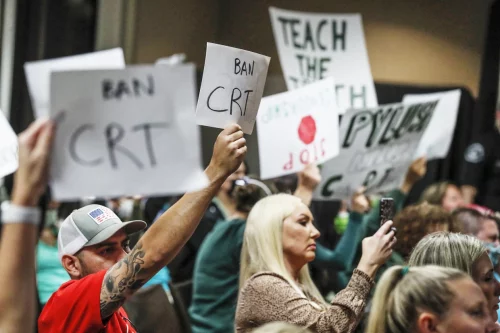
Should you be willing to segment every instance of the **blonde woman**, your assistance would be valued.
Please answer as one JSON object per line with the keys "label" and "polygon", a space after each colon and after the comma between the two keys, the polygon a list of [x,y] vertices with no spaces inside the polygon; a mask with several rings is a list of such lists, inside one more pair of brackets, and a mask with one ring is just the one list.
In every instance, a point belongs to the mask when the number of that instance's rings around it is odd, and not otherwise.
{"label": "blonde woman", "polygon": [[412,267],[393,266],[385,272],[378,283],[373,300],[373,310],[370,314],[366,333],[482,333],[489,332],[493,322],[488,311],[486,299],[477,284],[465,273],[456,269],[434,266]]}
{"label": "blonde woman", "polygon": [[497,312],[499,308],[500,284],[494,277],[493,265],[488,255],[487,249],[480,240],[472,236],[454,233],[444,232],[437,232],[424,237],[416,246],[411,254],[408,262],[409,266],[435,265],[454,268],[458,269],[468,274],[476,282],[483,292],[488,303],[488,308],[491,313],[492,318],[496,321],[498,319]]}
{"label": "blonde woman", "polygon": [[374,283],[373,279],[378,269],[389,257],[396,240],[391,230],[392,222],[385,223],[374,236],[363,239],[363,255],[358,266],[355,270],[347,288],[337,294],[331,305],[325,302],[310,277],[307,264],[315,258],[316,240],[319,236],[318,230],[314,227],[311,213],[307,206],[298,198],[290,195],[278,194],[263,199],[257,203],[251,211],[247,220],[241,257],[240,290],[235,320],[237,332],[248,332],[267,323],[279,321],[306,327],[315,332],[352,332],[358,325],[370,291]]}
{"label": "blonde woman", "polygon": [[446,211],[451,212],[455,210],[464,206],[465,204],[462,194],[458,186],[452,182],[446,181],[435,183],[427,187],[422,194],[420,200],[422,202],[426,202],[430,204],[442,206]]}

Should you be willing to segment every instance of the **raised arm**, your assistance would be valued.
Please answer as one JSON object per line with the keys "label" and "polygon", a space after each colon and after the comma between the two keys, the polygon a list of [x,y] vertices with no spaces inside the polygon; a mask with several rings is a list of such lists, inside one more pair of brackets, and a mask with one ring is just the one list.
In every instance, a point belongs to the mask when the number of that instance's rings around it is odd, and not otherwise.
{"label": "raised arm", "polygon": [[103,281],[100,298],[101,317],[105,319],[111,316],[126,300],[130,296],[162,268],[171,261],[193,233],[212,199],[218,191],[225,179],[237,169],[243,161],[247,150],[246,143],[239,125],[231,125],[220,133],[215,143],[212,159],[205,172],[209,180],[209,186],[199,191],[186,194],[160,217],[143,236],[129,254],[111,268],[106,274]]}
{"label": "raised arm", "polygon": [[334,250],[331,250],[318,244],[317,248],[315,261],[319,263],[329,264],[334,268],[338,270],[344,270],[351,267],[353,261],[359,244],[356,242],[362,221],[363,216],[368,210],[370,206],[370,203],[368,199],[364,194],[364,190],[362,187],[352,195],[351,202],[351,211],[349,215],[349,221],[346,229]]}
{"label": "raised arm", "polygon": [[35,252],[39,227],[35,219],[20,221],[13,209],[18,211],[35,210],[38,202],[46,187],[49,156],[53,135],[53,125],[47,121],[37,121],[25,131],[19,135],[19,167],[15,175],[11,206],[2,212],[3,226],[0,244],[0,295],[0,332],[33,332],[36,323]]}
{"label": "raised arm", "polygon": [[314,164],[308,164],[298,175],[298,183],[296,191],[294,192],[294,196],[299,197],[305,205],[309,206],[311,204],[313,193],[316,187],[321,181],[321,177],[319,168]]}

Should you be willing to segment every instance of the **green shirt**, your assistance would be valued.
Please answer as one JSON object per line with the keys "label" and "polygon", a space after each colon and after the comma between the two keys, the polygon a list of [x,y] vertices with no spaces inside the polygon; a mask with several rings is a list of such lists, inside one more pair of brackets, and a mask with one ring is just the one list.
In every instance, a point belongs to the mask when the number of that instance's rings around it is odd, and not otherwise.
{"label": "green shirt", "polygon": [[218,223],[204,240],[198,252],[194,269],[192,302],[189,311],[193,333],[204,332],[234,332],[234,320],[238,295],[240,259],[246,220],[236,219],[224,223]]}
{"label": "green shirt", "polygon": [[63,267],[58,258],[58,250],[57,246],[50,246],[39,240],[36,251],[36,259],[37,263],[36,272],[38,291],[41,304],[45,304],[54,292],[57,291],[62,284],[70,280],[69,275]]}

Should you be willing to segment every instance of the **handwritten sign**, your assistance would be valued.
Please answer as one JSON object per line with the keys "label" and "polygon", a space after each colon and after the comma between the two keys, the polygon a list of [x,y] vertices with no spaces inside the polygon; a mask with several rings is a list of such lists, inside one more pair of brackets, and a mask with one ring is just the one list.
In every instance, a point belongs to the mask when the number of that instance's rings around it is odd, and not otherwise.
{"label": "handwritten sign", "polygon": [[10,174],[16,171],[18,167],[18,142],[17,137],[15,133],[10,125],[3,112],[0,109],[0,178]]}
{"label": "handwritten sign", "polygon": [[229,124],[236,123],[242,127],[244,133],[251,134],[254,126],[267,75],[270,58],[259,54],[243,50],[211,43],[207,43],[207,49],[204,72],[197,107],[197,124],[218,128],[223,128]]}
{"label": "handwritten sign", "polygon": [[439,102],[429,125],[423,136],[421,141],[417,149],[415,157],[426,156],[428,160],[435,159],[446,158],[453,139],[461,96],[461,91],[458,89],[450,91],[426,94],[405,95],[403,99],[403,104],[428,102],[439,99]]}
{"label": "handwritten sign", "polygon": [[57,200],[70,200],[86,196],[109,197],[138,194],[147,195],[173,194],[200,189],[209,183],[202,170],[199,135],[194,113],[195,105],[195,69],[193,65],[172,66],[140,66],[117,70],[104,70],[57,72],[52,74],[51,85],[52,117],[62,112],[57,129],[51,166],[53,194]]}
{"label": "handwritten sign", "polygon": [[270,16],[279,56],[286,83],[289,90],[295,89],[326,77],[333,76],[336,83],[337,102],[343,114],[347,108],[364,108],[378,106],[377,98],[369,63],[365,42],[361,14],[331,14],[298,12],[270,7]]}
{"label": "handwritten sign", "polygon": [[321,163],[336,156],[339,151],[339,143],[338,112],[335,97],[334,82],[333,78],[328,78],[295,90],[263,98],[260,105],[259,112],[257,116],[258,139],[261,179],[267,179],[282,176],[287,174],[299,172],[309,163]]}
{"label": "handwritten sign", "polygon": [[350,110],[343,116],[340,128],[340,154],[322,165],[322,181],[313,195],[317,200],[347,199],[361,186],[366,186],[368,194],[384,191],[391,190],[400,186],[408,167],[414,159],[415,152],[424,133],[429,124],[439,101],[435,101],[416,104],[392,104],[370,109]]}
{"label": "handwritten sign", "polygon": [[113,49],[85,54],[31,62],[26,63],[24,66],[28,88],[36,118],[45,117],[49,116],[50,102],[50,81],[51,73],[55,71],[81,70],[102,69],[116,69],[125,68],[125,62],[122,48]]}

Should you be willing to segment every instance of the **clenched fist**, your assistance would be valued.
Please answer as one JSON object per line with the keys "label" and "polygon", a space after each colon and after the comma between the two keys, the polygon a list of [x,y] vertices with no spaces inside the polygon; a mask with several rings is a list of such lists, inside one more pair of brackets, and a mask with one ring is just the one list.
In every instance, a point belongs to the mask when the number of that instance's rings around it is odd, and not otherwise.
{"label": "clenched fist", "polygon": [[213,169],[217,177],[226,178],[238,169],[238,168],[244,160],[247,150],[246,141],[244,137],[244,134],[240,126],[236,124],[233,124],[226,127],[218,136],[214,146],[212,158],[209,167]]}

